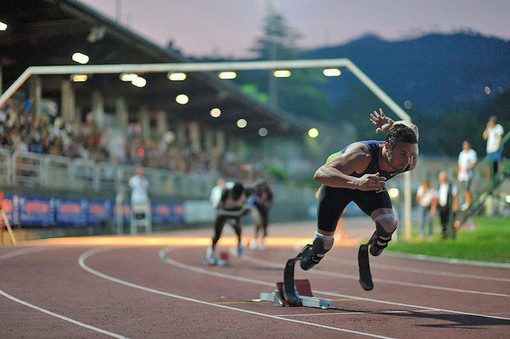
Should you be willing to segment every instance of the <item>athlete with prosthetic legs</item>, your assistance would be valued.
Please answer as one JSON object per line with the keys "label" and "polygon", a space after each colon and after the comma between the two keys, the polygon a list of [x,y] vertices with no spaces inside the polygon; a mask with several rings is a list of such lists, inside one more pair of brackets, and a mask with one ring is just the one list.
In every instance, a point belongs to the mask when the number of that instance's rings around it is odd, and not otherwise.
{"label": "athlete with prosthetic legs", "polygon": [[356,203],[362,211],[371,217],[375,224],[375,231],[369,242],[371,255],[378,256],[388,245],[397,226],[397,221],[392,208],[391,200],[385,186],[386,181],[400,173],[413,170],[416,166],[418,155],[418,140],[419,134],[417,126],[407,121],[394,121],[385,115],[382,109],[372,112],[370,121],[377,128],[376,133],[388,133],[385,141],[372,140],[355,142],[329,157],[326,163],[317,170],[314,176],[315,180],[322,184],[320,192],[318,210],[318,228],[312,245],[307,245],[301,252],[300,266],[304,270],[308,270],[317,264],[332,247],[334,243],[334,235],[337,223],[347,205],[352,201]]}

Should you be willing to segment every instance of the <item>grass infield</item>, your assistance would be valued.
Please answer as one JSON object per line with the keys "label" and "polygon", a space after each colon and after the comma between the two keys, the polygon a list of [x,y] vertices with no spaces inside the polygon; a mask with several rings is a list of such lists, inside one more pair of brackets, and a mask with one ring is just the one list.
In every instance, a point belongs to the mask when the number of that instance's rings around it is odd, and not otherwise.
{"label": "grass infield", "polygon": [[443,240],[440,235],[439,226],[435,226],[435,234],[431,239],[419,237],[417,231],[418,227],[414,227],[412,240],[408,241],[401,240],[397,242],[392,242],[387,250],[394,252],[417,254],[439,257],[478,261],[504,263],[510,263],[510,252],[508,249],[510,242],[510,218],[496,218],[480,217],[473,220],[475,227],[465,228],[461,228],[457,233],[456,239],[452,240]]}

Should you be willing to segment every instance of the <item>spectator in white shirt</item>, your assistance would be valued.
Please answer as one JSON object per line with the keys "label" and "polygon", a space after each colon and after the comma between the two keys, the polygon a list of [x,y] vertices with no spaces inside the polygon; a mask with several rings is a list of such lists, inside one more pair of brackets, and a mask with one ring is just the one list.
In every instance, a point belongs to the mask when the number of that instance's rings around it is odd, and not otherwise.
{"label": "spectator in white shirt", "polygon": [[459,188],[464,191],[464,195],[465,201],[461,208],[462,210],[466,210],[472,203],[473,198],[472,193],[470,189],[472,181],[473,175],[473,170],[476,165],[477,161],[477,153],[471,148],[471,144],[467,141],[464,141],[462,146],[463,150],[459,153],[458,160],[458,174],[457,178],[459,183]]}
{"label": "spectator in white shirt", "polygon": [[503,151],[502,142],[504,131],[502,126],[497,123],[497,116],[491,116],[488,121],[487,126],[483,134],[483,139],[487,141],[486,149],[488,157],[489,162],[491,166],[491,177],[494,177],[498,171],[499,161],[501,160]]}
{"label": "spectator in white shirt", "polygon": [[143,175],[143,171],[140,169],[138,169],[135,176],[131,177],[129,181],[129,186],[132,190],[131,199],[131,204],[146,204],[150,203],[149,195],[148,194],[149,184],[147,180]]}

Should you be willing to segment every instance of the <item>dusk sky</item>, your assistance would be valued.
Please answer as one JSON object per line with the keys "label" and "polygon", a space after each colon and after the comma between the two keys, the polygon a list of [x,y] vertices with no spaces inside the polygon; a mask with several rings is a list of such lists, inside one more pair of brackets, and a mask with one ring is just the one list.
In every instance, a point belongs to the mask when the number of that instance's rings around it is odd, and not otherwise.
{"label": "dusk sky", "polygon": [[269,2],[285,18],[287,25],[303,35],[297,42],[299,47],[310,48],[339,45],[368,33],[374,33],[387,40],[398,40],[420,36],[432,32],[450,33],[461,30],[471,30],[485,35],[510,40],[510,0],[504,0],[243,0],[81,0],[86,4],[115,21],[118,14],[117,10],[120,6],[120,23],[142,36],[163,47],[171,40],[182,53],[188,56],[223,56],[237,58],[254,56],[249,51],[258,37],[262,36],[263,21],[266,16]]}

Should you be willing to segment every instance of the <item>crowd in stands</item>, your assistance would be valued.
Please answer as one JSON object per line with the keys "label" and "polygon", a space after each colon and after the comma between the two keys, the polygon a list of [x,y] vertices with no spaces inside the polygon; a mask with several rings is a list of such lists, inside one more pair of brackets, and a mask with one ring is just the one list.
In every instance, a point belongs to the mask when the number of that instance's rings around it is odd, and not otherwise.
{"label": "crowd in stands", "polygon": [[66,123],[57,113],[45,111],[37,117],[31,110],[29,101],[16,105],[12,100],[0,108],[0,147],[11,152],[22,151],[74,158],[79,158],[96,162],[110,162],[118,164],[139,165],[146,167],[168,169],[175,172],[201,174],[215,174],[227,177],[235,177],[240,173],[243,166],[232,152],[221,152],[216,148],[208,152],[196,152],[188,145],[181,145],[176,142],[173,137],[162,137],[157,140],[143,139],[140,132],[139,124],[131,124],[126,135],[120,137],[115,134],[115,130],[110,128],[99,129],[95,125],[92,112],[87,114],[84,121],[77,124]]}

